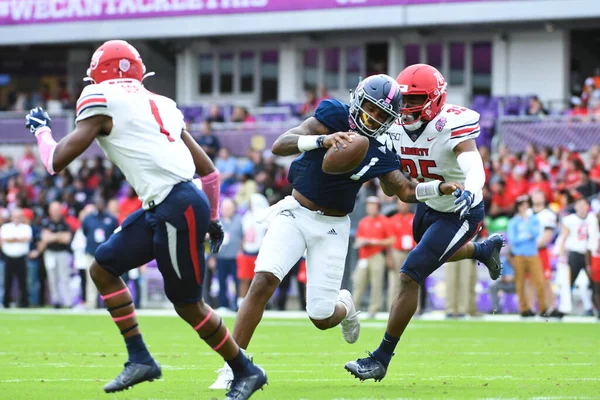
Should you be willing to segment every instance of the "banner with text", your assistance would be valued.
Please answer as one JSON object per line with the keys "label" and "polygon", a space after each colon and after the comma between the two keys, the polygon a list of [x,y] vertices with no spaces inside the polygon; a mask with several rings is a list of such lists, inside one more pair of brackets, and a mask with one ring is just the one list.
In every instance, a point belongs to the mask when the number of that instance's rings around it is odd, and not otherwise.
{"label": "banner with text", "polygon": [[0,26],[37,23],[75,22],[94,20],[107,20],[141,18],[149,18],[230,14],[240,14],[262,12],[308,10],[379,6],[416,5],[434,3],[460,3],[475,2],[481,0],[0,0]]}

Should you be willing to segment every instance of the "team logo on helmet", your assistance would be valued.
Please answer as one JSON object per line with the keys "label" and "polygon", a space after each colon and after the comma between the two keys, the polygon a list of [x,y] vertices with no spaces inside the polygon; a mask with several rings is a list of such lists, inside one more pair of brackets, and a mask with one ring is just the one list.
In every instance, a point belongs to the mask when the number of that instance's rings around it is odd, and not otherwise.
{"label": "team logo on helmet", "polygon": [[91,70],[95,70],[97,67],[104,52],[103,50],[97,50],[93,55],[91,61],[90,68]]}
{"label": "team logo on helmet", "polygon": [[122,72],[126,72],[129,70],[131,65],[129,60],[125,59],[121,59],[119,62],[119,67]]}
{"label": "team logo on helmet", "polygon": [[353,120],[351,116],[349,114],[348,119],[350,129],[355,130],[357,129],[356,125]]}
{"label": "team logo on helmet", "polygon": [[447,122],[446,118],[445,117],[441,117],[436,123],[435,128],[440,133],[445,126]]}

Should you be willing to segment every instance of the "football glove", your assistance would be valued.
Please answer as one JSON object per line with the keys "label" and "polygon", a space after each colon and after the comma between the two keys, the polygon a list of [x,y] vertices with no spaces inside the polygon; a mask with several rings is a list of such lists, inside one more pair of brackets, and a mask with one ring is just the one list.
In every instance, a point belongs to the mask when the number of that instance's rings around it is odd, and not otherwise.
{"label": "football glove", "polygon": [[44,111],[42,107],[36,107],[29,112],[26,116],[26,126],[30,131],[31,133],[35,134],[37,130],[44,127],[49,127],[50,129],[51,123],[51,119],[46,111]]}
{"label": "football glove", "polygon": [[219,220],[215,220],[210,222],[208,228],[210,251],[215,254],[219,252],[221,247],[224,240],[224,232],[222,224]]}
{"label": "football glove", "polygon": [[469,214],[472,204],[474,200],[474,196],[471,192],[466,190],[464,192],[460,189],[456,189],[453,194],[458,199],[454,203],[457,207],[455,213],[459,214],[460,219],[464,220],[467,215]]}

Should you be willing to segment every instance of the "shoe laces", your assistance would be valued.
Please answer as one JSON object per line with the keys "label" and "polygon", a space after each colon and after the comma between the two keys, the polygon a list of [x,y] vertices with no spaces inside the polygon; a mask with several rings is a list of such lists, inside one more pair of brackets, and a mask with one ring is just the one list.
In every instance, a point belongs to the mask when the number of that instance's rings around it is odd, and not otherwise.
{"label": "shoe laces", "polygon": [[357,359],[357,364],[362,367],[370,365],[376,360],[372,353],[368,351],[365,352],[370,356],[365,358],[359,359]]}

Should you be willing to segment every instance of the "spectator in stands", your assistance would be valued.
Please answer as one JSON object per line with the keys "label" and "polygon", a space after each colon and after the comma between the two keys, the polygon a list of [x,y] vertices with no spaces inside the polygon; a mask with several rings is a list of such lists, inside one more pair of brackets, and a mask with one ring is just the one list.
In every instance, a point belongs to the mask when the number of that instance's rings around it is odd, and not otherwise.
{"label": "spectator in stands", "polygon": [[257,119],[252,116],[251,116],[247,108],[245,107],[240,106],[236,106],[233,110],[231,120],[231,122],[240,123],[245,123],[250,124],[255,122],[256,120]]}
{"label": "spectator in stands", "polygon": [[225,121],[224,117],[218,105],[214,104],[212,104],[209,110],[209,114],[205,120],[206,122],[213,123],[224,123]]}
{"label": "spectator in stands", "polygon": [[230,150],[226,147],[222,147],[218,152],[218,156],[215,162],[215,166],[218,170],[220,174],[221,178],[221,191],[224,192],[234,183],[236,182],[237,165],[237,161],[231,154]]}
{"label": "spectator in stands", "polygon": [[59,85],[58,98],[61,103],[63,109],[67,110],[69,109],[73,109],[73,101],[71,96],[69,92],[68,93],[67,85],[66,81],[62,80],[59,83]]}
{"label": "spectator in stands", "polygon": [[581,96],[582,106],[586,108],[590,111],[592,111],[594,107],[594,103],[600,96],[600,92],[597,87],[594,78],[588,77],[585,81],[583,90]]}
{"label": "spectator in stands", "polygon": [[397,213],[388,218],[391,235],[392,233],[394,237],[394,242],[393,247],[389,249],[387,254],[388,280],[387,308],[389,312],[399,286],[400,270],[405,260],[409,253],[416,245],[413,238],[412,227],[412,223],[414,215],[410,210],[410,205],[397,199]]}
{"label": "spectator in stands", "polygon": [[545,199],[548,203],[553,201],[553,195],[552,188],[547,175],[543,171],[537,170],[533,173],[533,177],[531,185],[529,187],[529,194],[536,192],[540,192],[544,194]]}
{"label": "spectator in stands", "polygon": [[[236,303],[238,291],[237,268],[236,258],[242,247],[242,225],[241,218],[237,213],[235,201],[226,198],[222,201],[220,209],[222,223],[225,236],[220,252],[216,256],[216,266],[219,283],[219,307],[233,310],[237,310]],[[228,276],[234,281],[236,288],[233,299],[230,299],[228,291]]]}
{"label": "spectator in stands", "polygon": [[34,154],[30,145],[25,145],[24,150],[23,156],[19,160],[17,163],[17,169],[22,175],[27,176],[33,172],[37,162],[37,160]]}
{"label": "spectator in stands", "polygon": [[[86,287],[90,284],[94,285],[89,278],[88,280],[88,270],[91,264],[89,257],[86,253],[87,241],[86,237],[81,226],[76,231],[71,242],[71,249],[73,253],[73,265],[78,271],[80,278],[80,287],[82,304],[85,308],[87,306],[86,301],[88,299]],[[79,215],[79,219],[82,224],[86,217],[95,210],[93,205],[89,205],[80,211]],[[97,297],[97,292],[95,292],[95,297]],[[93,305],[97,302],[94,300]]]}
{"label": "spectator in stands", "polygon": [[510,204],[514,204],[515,200],[519,197],[527,194],[529,190],[529,182],[525,178],[525,168],[522,166],[517,166],[512,170],[512,174],[506,179],[506,186],[503,195],[509,199]]}
{"label": "spectator in stands", "polygon": [[301,109],[302,117],[306,118],[312,116],[318,105],[318,101],[315,90],[311,88],[305,90],[305,95],[306,99]]}
{"label": "spectator in stands", "polygon": [[362,302],[363,295],[368,284],[370,284],[370,292],[368,314],[370,318],[375,318],[376,312],[380,311],[385,275],[385,269],[386,260],[384,255],[386,248],[394,245],[395,241],[394,235],[390,228],[387,218],[380,213],[381,201],[377,196],[369,196],[366,201],[366,210],[367,216],[359,222],[354,246],[359,249],[359,259],[354,273],[353,298],[354,303],[359,307]]}
{"label": "spectator in stands", "polygon": [[547,110],[544,108],[543,104],[540,99],[536,96],[534,96],[530,98],[528,107],[526,111],[526,115],[531,116],[544,116],[549,114]]}
{"label": "spectator in stands", "polygon": [[252,195],[258,192],[258,186],[251,173],[244,173],[241,177],[240,186],[237,193],[235,197],[235,201],[237,205],[243,208],[247,208],[249,202]]}
{"label": "spectator in stands", "polygon": [[529,213],[530,203],[530,198],[526,195],[518,197],[515,201],[515,216],[509,220],[507,235],[507,240],[510,246],[510,252],[512,257],[511,262],[514,268],[517,293],[519,297],[519,304],[521,316],[526,317],[531,317],[536,315],[528,308],[525,290],[525,276],[528,272],[531,280],[535,287],[537,292],[538,310],[541,315],[545,314],[547,310],[543,281],[543,268],[538,253],[537,239],[540,231],[540,225],[538,217]]}
{"label": "spectator in stands", "polygon": [[262,222],[257,222],[257,213],[268,208],[269,204],[267,200],[262,194],[255,193],[250,196],[249,206],[248,210],[242,218],[242,231],[243,235],[242,244],[242,250],[237,258],[237,276],[239,283],[238,297],[237,304],[238,308],[247,294],[249,288],[254,275],[254,265],[260,248],[267,231],[268,225]]}
{"label": "spectator in stands", "polygon": [[[109,239],[119,225],[116,217],[106,211],[106,202],[102,197],[98,195],[95,201],[95,209],[89,214],[84,219],[81,226],[86,239],[86,246],[85,251],[88,262],[88,268],[92,265],[96,249],[103,243]],[[89,283],[86,286],[86,306],[89,308],[96,308],[98,293],[96,288],[91,279],[88,279]]]}
{"label": "spectator in stands", "polygon": [[[600,185],[600,154],[593,153],[590,155],[589,168],[589,179],[593,182],[599,185]],[[592,147],[596,149],[597,146]]]}
{"label": "spectator in stands", "polygon": [[41,254],[37,249],[40,238],[41,231],[37,223],[33,210],[29,208],[23,208],[23,216],[26,224],[32,227],[32,239],[30,243],[29,250],[26,260],[27,268],[27,274],[29,297],[29,302],[30,306],[36,305],[40,305],[40,285],[41,281],[40,276],[40,258]]}
{"label": "spectator in stands", "polygon": [[196,138],[198,143],[203,149],[210,158],[214,160],[220,148],[220,144],[218,139],[212,132],[211,124],[208,120],[202,122],[201,127],[201,135]]}
{"label": "spectator in stands", "polygon": [[568,115],[569,119],[576,121],[585,121],[589,120],[589,111],[586,105],[583,103],[581,98],[576,96],[572,96],[570,101],[571,107],[567,115]]}
{"label": "spectator in stands", "polygon": [[4,276],[4,289],[3,304],[5,308],[9,308],[11,303],[13,279],[16,277],[18,281],[20,294],[19,307],[29,307],[29,297],[27,281],[27,269],[26,258],[29,252],[32,239],[32,229],[25,221],[22,209],[16,207],[11,214],[11,222],[6,223],[0,227],[0,242],[5,263]]}
{"label": "spectator in stands", "polygon": [[571,157],[568,152],[564,152],[560,164],[560,168],[557,175],[558,183],[557,188],[560,190],[573,190],[580,186],[583,178],[583,167],[580,162],[577,161]]}
{"label": "spectator in stands", "polygon": [[582,169],[581,174],[581,178],[579,182],[579,186],[575,190],[585,197],[590,197],[598,192],[598,185],[594,182],[590,180],[590,177],[588,172]]}
{"label": "spectator in stands", "polygon": [[44,251],[44,262],[46,269],[48,279],[51,301],[55,308],[62,306],[70,308],[72,304],[69,282],[71,273],[70,268],[70,259],[69,246],[72,238],[72,234],[70,229],[63,217],[60,203],[56,201],[49,203],[48,210],[48,217],[42,221],[41,241]]}
{"label": "spectator in stands", "polygon": [[142,203],[139,199],[134,189],[130,185],[127,192],[127,196],[122,199],[119,204],[119,208],[118,223],[120,224],[131,214],[142,207]]}

